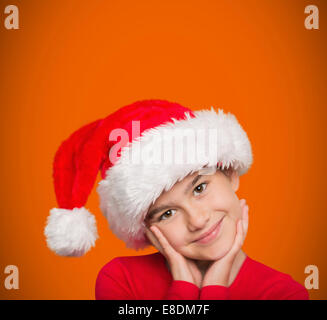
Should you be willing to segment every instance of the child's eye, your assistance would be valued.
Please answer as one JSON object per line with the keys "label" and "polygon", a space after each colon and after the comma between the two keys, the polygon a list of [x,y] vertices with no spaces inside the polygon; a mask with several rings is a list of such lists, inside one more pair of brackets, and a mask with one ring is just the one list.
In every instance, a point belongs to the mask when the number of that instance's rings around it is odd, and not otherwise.
{"label": "child's eye", "polygon": [[[172,209],[169,209],[169,210],[165,212],[159,217],[159,221],[161,220],[165,220],[170,217],[172,215],[170,214],[169,213],[170,213],[177,210]],[[167,218],[163,218],[166,217],[167,217]],[[168,213],[168,215],[166,214]]]}
{"label": "child's eye", "polygon": [[[192,191],[194,192],[201,193],[206,189],[207,183],[205,182],[200,184]],[[202,186],[205,185],[205,187]]]}

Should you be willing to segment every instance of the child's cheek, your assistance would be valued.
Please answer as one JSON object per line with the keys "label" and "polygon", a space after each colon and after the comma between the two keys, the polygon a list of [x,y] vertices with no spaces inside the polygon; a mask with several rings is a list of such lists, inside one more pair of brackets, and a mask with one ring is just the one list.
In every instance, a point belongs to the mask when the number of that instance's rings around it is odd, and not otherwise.
{"label": "child's cheek", "polygon": [[205,200],[206,204],[220,208],[226,211],[227,211],[232,208],[234,203],[237,198],[238,197],[227,188],[215,188],[213,193],[211,189],[207,196],[208,197],[204,197],[204,202]]}
{"label": "child's cheek", "polygon": [[169,242],[174,249],[178,251],[178,249],[182,247],[185,243],[185,238],[181,232],[173,231],[175,230],[171,229],[167,232],[167,238]]}
{"label": "child's cheek", "polygon": [[233,205],[230,209],[229,213],[229,217],[234,223],[236,228],[236,224],[237,220],[241,218],[241,209],[240,205],[236,203],[236,204]]}
{"label": "child's cheek", "polygon": [[234,193],[233,195],[231,195],[227,198],[226,199],[226,206],[228,209],[228,214],[232,220],[233,219],[235,221],[242,217],[242,209],[240,205],[240,202],[238,198]]}

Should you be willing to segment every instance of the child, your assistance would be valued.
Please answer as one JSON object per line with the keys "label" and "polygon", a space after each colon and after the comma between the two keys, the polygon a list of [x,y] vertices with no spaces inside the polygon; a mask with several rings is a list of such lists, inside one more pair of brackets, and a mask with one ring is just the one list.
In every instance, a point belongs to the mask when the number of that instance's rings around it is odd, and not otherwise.
{"label": "child", "polygon": [[[245,254],[242,249],[248,227],[248,207],[245,200],[239,200],[236,195],[239,185],[239,177],[247,172],[252,163],[252,151],[248,137],[233,115],[211,110],[193,111],[178,104],[162,100],[143,100],[121,108],[106,118],[91,123],[81,128],[64,141],[57,152],[54,163],[54,182],[58,202],[61,208],[52,208],[45,230],[48,247],[61,256],[79,256],[85,253],[93,246],[98,236],[94,217],[84,206],[100,169],[103,178],[97,189],[100,196],[100,207],[114,233],[130,247],[137,250],[152,245],[159,249],[155,254],[114,258],[101,269],[96,280],[95,299],[185,299],[189,300],[222,299],[309,299],[307,290],[288,275],[257,262]],[[117,137],[121,138],[117,144]]]}

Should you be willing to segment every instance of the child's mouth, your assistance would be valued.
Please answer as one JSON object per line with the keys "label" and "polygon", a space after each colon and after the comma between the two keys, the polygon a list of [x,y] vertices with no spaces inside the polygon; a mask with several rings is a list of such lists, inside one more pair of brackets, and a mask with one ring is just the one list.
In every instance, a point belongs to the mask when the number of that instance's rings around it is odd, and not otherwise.
{"label": "child's mouth", "polygon": [[213,241],[217,236],[218,235],[221,228],[222,222],[225,216],[224,216],[205,236],[202,236],[198,239],[194,241],[193,242],[201,244],[207,244]]}

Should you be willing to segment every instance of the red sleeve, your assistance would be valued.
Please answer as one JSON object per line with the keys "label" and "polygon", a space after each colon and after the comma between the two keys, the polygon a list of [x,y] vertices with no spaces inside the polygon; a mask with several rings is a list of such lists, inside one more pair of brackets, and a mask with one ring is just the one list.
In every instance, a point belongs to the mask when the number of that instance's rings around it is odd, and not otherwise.
{"label": "red sleeve", "polygon": [[305,288],[301,290],[293,293],[288,296],[287,296],[283,299],[288,300],[310,300],[308,291]]}
{"label": "red sleeve", "polygon": [[224,286],[216,285],[207,285],[209,286],[202,287],[200,294],[200,299],[198,300],[229,300],[228,294],[229,292],[229,288]]}
{"label": "red sleeve", "polygon": [[290,276],[288,276],[288,277],[270,287],[268,290],[266,290],[263,296],[263,299],[274,300],[309,300],[309,294],[307,290],[304,286],[297,282]]}
{"label": "red sleeve", "polygon": [[164,300],[198,300],[199,298],[199,293],[200,289],[194,284],[190,282],[179,280],[173,280],[164,298]]}
{"label": "red sleeve", "polygon": [[[100,271],[96,279],[95,294],[95,300],[135,300],[139,298],[134,295],[128,280],[128,272],[124,266],[119,260],[118,258],[115,258],[105,265]],[[199,288],[195,284],[185,281],[177,280],[173,280],[166,293],[163,300],[198,300],[199,296]]]}
{"label": "red sleeve", "polygon": [[117,258],[114,258],[101,269],[98,275],[96,280],[95,291],[95,300],[134,300],[135,298],[129,287],[128,287],[126,278],[121,264]]}

